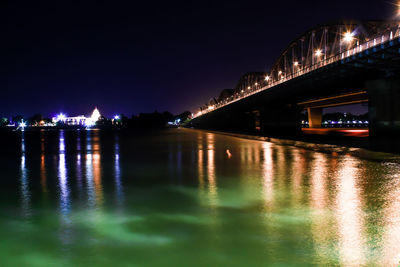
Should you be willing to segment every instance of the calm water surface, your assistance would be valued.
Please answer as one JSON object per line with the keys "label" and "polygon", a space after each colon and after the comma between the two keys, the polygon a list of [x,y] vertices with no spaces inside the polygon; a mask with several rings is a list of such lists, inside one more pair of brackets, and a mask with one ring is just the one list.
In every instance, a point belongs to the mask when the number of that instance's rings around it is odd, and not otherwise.
{"label": "calm water surface", "polygon": [[185,129],[174,129],[164,131],[131,133],[92,131],[54,131],[1,133],[0,163],[0,266],[311,266],[398,266],[400,259],[400,162],[394,155],[390,160],[380,154],[369,152],[360,158],[329,147],[320,152],[297,147],[244,139]]}

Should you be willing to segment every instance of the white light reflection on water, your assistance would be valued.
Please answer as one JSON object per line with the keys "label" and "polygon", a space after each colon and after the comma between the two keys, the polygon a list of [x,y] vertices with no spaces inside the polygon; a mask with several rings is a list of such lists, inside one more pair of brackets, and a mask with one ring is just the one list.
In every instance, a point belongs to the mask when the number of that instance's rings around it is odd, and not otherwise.
{"label": "white light reflection on water", "polygon": [[77,185],[78,189],[79,199],[82,199],[83,195],[83,189],[82,172],[82,159],[81,154],[77,154],[76,159],[76,171]]}
{"label": "white light reflection on water", "polygon": [[80,199],[82,199],[83,195],[83,190],[82,171],[82,161],[81,152],[82,154],[81,147],[81,140],[80,136],[81,132],[79,131],[77,134],[77,146],[76,165],[76,170],[77,184],[79,196]]}
{"label": "white light reflection on water", "polygon": [[81,150],[81,139],[80,137],[81,133],[79,130],[77,133],[77,152],[79,153]]}
{"label": "white light reflection on water", "polygon": [[335,213],[337,222],[338,232],[338,245],[341,263],[345,266],[360,266],[365,264],[364,243],[365,245],[364,231],[363,204],[360,189],[357,183],[357,176],[358,170],[357,165],[358,161],[354,158],[350,156],[345,156],[339,166],[339,170],[336,185],[337,194],[336,197],[336,209]]}
{"label": "white light reflection on water", "polygon": [[123,201],[123,189],[121,179],[120,157],[120,154],[119,139],[117,135],[115,137],[115,150],[114,165],[114,169],[115,183],[116,189],[117,205],[120,207],[122,207]]}
{"label": "white light reflection on water", "polygon": [[32,213],[31,208],[31,195],[29,187],[28,171],[26,165],[25,144],[25,133],[21,131],[21,161],[20,168],[21,174],[20,172],[21,189],[20,187],[21,194],[21,198],[22,212],[23,216],[29,217]]}
{"label": "white light reflection on water", "polygon": [[311,231],[314,242],[316,263],[319,265],[327,265],[329,262],[330,253],[328,249],[330,240],[332,237],[331,235],[333,232],[330,221],[331,221],[328,210],[328,194],[327,179],[330,178],[328,172],[327,155],[322,153],[315,153],[313,161],[311,163],[310,199],[311,213]]}
{"label": "white light reflection on water", "polygon": [[87,189],[88,198],[87,203],[90,208],[94,208],[96,205],[96,199],[94,183],[93,178],[93,168],[91,140],[91,131],[86,131],[86,136],[87,134],[86,141],[86,147],[85,164],[85,168],[86,174],[85,172]]}
{"label": "white light reflection on water", "polygon": [[58,173],[59,182],[60,196],[60,204],[61,212],[66,218],[68,214],[70,209],[70,195],[67,178],[67,171],[65,155],[65,150],[64,131],[61,130],[59,134],[59,152]]}
{"label": "white light reflection on water", "polygon": [[86,178],[87,191],[88,197],[87,202],[89,207],[93,209],[96,205],[96,199],[94,186],[93,177],[93,169],[92,154],[88,153],[85,156],[85,168],[86,174],[85,172]]}
{"label": "white light reflection on water", "polygon": [[70,191],[68,183],[68,176],[66,163],[65,146],[64,132],[62,129],[59,133],[59,153],[58,170],[59,188],[60,202],[61,222],[61,226],[60,237],[64,245],[65,244],[69,244],[71,241],[71,230],[70,228],[72,223],[70,216],[71,209],[70,196]]}

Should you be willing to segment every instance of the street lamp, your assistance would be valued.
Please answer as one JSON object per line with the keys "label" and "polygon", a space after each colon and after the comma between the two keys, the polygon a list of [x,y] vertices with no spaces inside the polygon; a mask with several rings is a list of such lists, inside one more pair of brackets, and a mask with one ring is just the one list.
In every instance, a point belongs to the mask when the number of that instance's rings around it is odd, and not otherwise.
{"label": "street lamp", "polygon": [[354,34],[351,32],[346,32],[343,37],[343,41],[347,43],[351,43],[352,42],[354,38]]}
{"label": "street lamp", "polygon": [[320,57],[322,54],[322,50],[318,49],[317,51],[316,49],[315,55],[316,57]]}

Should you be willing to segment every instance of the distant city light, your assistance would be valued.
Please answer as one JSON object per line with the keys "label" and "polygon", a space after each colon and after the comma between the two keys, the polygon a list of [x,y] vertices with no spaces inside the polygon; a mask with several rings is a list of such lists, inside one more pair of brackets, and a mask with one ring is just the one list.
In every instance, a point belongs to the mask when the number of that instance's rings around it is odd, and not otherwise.
{"label": "distant city light", "polygon": [[91,127],[97,124],[95,123],[100,120],[101,116],[100,112],[96,107],[90,117],[86,117],[83,115],[72,117],[67,117],[65,114],[61,113],[57,115],[58,116],[52,118],[52,123],[55,124],[59,122],[61,122],[65,123],[69,125],[82,125],[87,127]]}
{"label": "distant city light", "polygon": [[57,122],[62,121],[63,123],[66,119],[66,115],[62,113],[61,112],[58,116],[57,114],[56,121]]}
{"label": "distant city light", "polygon": [[354,38],[354,34],[351,32],[347,32],[345,33],[343,38],[344,42],[349,43],[351,43],[352,42]]}
{"label": "distant city light", "polygon": [[95,122],[90,119],[89,119],[87,120],[86,120],[84,124],[85,124],[86,127],[91,127],[95,125]]}
{"label": "distant city light", "polygon": [[98,107],[96,107],[93,112],[90,118],[92,121],[96,122],[100,119],[101,115],[98,109],[96,108]]}
{"label": "distant city light", "polygon": [[114,118],[115,120],[119,120],[120,118],[120,116],[119,115],[115,115]]}
{"label": "distant city light", "polygon": [[87,118],[85,121],[85,126],[90,127],[95,126],[97,121],[99,121],[101,116],[100,112],[99,111],[96,106],[90,118]]}
{"label": "distant city light", "polygon": [[19,124],[19,127],[23,130],[27,125],[25,124],[27,123],[22,120]]}

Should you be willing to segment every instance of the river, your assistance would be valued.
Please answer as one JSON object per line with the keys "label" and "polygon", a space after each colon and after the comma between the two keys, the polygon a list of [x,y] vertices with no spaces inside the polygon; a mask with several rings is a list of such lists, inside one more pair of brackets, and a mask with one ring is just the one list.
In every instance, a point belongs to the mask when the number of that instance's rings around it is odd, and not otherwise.
{"label": "river", "polygon": [[400,261],[400,156],[366,151],[358,149],[343,149],[331,146],[303,146],[245,139],[203,131],[187,129],[168,129],[170,130],[129,132],[85,131],[34,131],[1,133],[0,174],[0,266],[311,266],[398,266]]}

